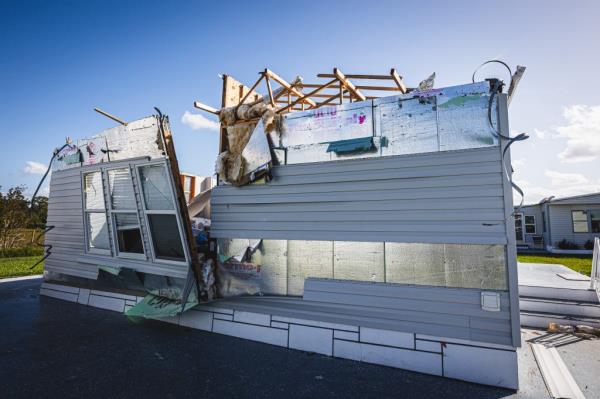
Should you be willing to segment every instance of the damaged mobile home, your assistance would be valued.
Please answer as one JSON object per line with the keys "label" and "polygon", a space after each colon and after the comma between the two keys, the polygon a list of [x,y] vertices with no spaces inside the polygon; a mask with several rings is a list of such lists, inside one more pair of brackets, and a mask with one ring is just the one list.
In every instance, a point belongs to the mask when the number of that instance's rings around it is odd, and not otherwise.
{"label": "damaged mobile home", "polygon": [[[251,88],[225,75],[220,110],[196,101],[195,107],[218,115],[221,122],[220,150],[216,157],[217,187],[186,200],[166,116],[157,115],[111,129],[62,149],[54,163],[50,192],[48,223],[56,226],[45,236],[52,252],[47,259],[43,294],[145,317],[160,317],[177,324],[306,351],[509,388],[518,388],[516,348],[521,345],[510,159],[508,117],[509,99],[524,69],[519,67],[508,89],[497,79],[433,89],[433,78],[410,90],[393,68],[388,75],[345,75],[338,69],[317,76],[327,82],[306,84],[300,76],[289,83],[267,68]],[[191,228],[190,218],[205,212],[210,207],[208,241]],[[385,82],[387,86],[354,83],[366,80]],[[383,92],[392,96],[365,95]],[[263,82],[266,94],[258,93]]]}

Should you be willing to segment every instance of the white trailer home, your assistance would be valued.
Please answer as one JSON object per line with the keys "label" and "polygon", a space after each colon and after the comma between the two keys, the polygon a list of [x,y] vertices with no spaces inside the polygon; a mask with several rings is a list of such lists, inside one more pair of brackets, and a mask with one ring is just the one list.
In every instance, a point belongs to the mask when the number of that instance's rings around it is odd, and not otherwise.
{"label": "white trailer home", "polygon": [[[222,137],[218,161],[219,183],[212,191],[210,235],[216,252],[218,299],[166,319],[178,324],[295,349],[514,389],[518,388],[516,348],[521,345],[515,241],[508,138],[508,101],[496,80],[438,89],[408,90],[393,69],[389,77],[400,95],[369,99],[361,92],[370,86],[356,86],[337,69],[325,87],[285,81],[267,69],[260,77],[283,86],[263,97],[238,82],[224,75],[223,109],[218,110],[197,103],[198,107],[221,115]],[[141,294],[132,291],[96,288],[84,293],[82,280],[95,280],[102,265],[137,269],[149,275],[185,277],[188,263],[160,262],[155,252],[164,238],[169,249],[175,236],[184,242],[182,210],[170,208],[178,223],[168,236],[154,231],[145,202],[142,166],[123,160],[133,170],[133,186],[140,203],[135,208],[140,220],[134,224],[144,239],[143,261],[122,257],[117,224],[107,226],[115,243],[103,254],[91,254],[84,221],[90,218],[84,199],[88,166],[53,174],[53,185],[72,177],[72,227],[57,225],[49,241],[68,235],[66,247],[53,247],[44,291],[95,306],[111,297],[119,311],[134,304]],[[110,176],[103,174],[107,208],[98,213],[112,217]],[[50,197],[53,204],[60,192],[53,188]],[[176,190],[171,186],[169,200],[174,202]],[[323,89],[337,90],[335,94],[321,94]],[[316,88],[307,95],[300,91],[304,88]],[[79,275],[77,282],[62,275]],[[209,288],[210,278],[200,282]]]}
{"label": "white trailer home", "polygon": [[516,210],[515,232],[517,245],[535,249],[544,249],[550,252],[561,253],[592,253],[594,239],[600,236],[600,192],[590,194],[559,198],[550,197],[543,200],[537,204],[527,205]]}

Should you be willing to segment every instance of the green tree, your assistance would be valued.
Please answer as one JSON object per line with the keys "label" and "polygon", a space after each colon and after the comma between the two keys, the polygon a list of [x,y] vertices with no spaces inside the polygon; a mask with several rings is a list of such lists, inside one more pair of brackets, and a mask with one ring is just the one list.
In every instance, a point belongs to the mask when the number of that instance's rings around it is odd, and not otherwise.
{"label": "green tree", "polygon": [[24,186],[18,186],[9,189],[5,194],[0,191],[0,249],[11,248],[16,243],[23,239],[19,230],[27,226],[29,222],[30,216],[28,208],[28,200],[23,196]]}
{"label": "green tree", "polygon": [[34,228],[45,228],[47,217],[48,202],[48,198],[43,196],[39,196],[35,198],[31,204],[29,226],[27,227]]}

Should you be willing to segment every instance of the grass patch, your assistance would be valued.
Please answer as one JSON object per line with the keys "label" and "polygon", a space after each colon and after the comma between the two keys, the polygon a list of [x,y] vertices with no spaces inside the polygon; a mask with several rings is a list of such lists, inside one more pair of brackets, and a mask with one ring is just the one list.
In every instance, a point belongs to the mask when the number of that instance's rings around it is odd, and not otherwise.
{"label": "grass patch", "polygon": [[541,255],[533,254],[529,255],[523,254],[519,254],[517,258],[519,262],[528,263],[538,263],[561,264],[575,271],[585,275],[590,276],[591,274],[592,260],[592,256],[576,256],[570,255],[548,254]]}
{"label": "grass patch", "polygon": [[0,258],[28,257],[40,255],[43,255],[45,251],[45,247],[35,246],[28,246],[26,247],[12,248],[4,249],[0,250]]}
{"label": "grass patch", "polygon": [[42,256],[29,256],[25,257],[0,258],[0,278],[15,277],[42,274],[43,272],[43,266],[44,262],[42,262],[32,269],[30,269],[31,266],[42,258]]}

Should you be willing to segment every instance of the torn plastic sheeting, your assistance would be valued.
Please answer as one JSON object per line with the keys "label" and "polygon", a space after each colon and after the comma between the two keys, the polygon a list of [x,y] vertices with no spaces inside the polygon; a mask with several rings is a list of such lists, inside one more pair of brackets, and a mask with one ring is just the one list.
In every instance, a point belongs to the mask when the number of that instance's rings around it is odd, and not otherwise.
{"label": "torn plastic sheeting", "polygon": [[223,297],[227,297],[243,295],[254,295],[260,293],[261,277],[261,266],[250,262],[239,261],[234,257],[225,260],[222,256],[218,264],[218,276],[219,294]]}
{"label": "torn plastic sheeting", "polygon": [[375,149],[372,135],[368,137],[365,137],[352,139],[333,141],[335,142],[330,142],[326,151],[329,152],[333,152],[337,154],[348,154],[360,152],[364,152],[371,151]]}
{"label": "torn plastic sheeting", "polygon": [[261,238],[243,248],[239,254],[234,256],[219,255],[217,272],[218,276],[219,289],[219,293],[222,297],[226,297],[244,295],[252,295],[259,294],[262,280],[261,273],[261,266],[251,261],[252,255],[255,253],[262,242]]}
{"label": "torn plastic sheeting", "polygon": [[[152,294],[147,294],[144,299],[125,311],[125,315],[129,316],[151,318],[162,318],[175,316],[182,312],[183,308],[183,303],[169,299],[164,297],[160,297]],[[196,297],[192,296],[185,306],[185,310],[190,309],[198,304]]]}

